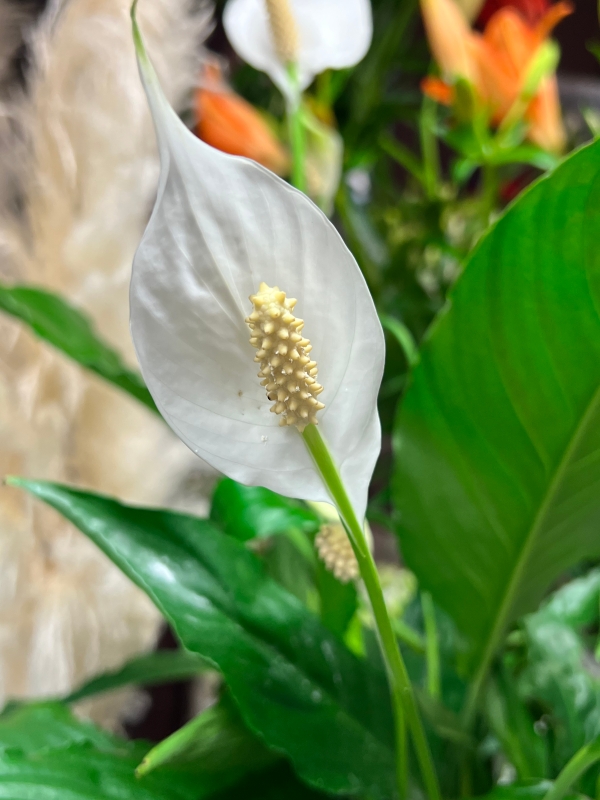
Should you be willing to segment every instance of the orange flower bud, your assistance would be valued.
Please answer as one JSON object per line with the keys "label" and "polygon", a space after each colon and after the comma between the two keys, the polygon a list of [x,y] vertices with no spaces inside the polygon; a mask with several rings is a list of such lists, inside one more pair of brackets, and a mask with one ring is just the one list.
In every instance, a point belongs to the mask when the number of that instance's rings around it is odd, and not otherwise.
{"label": "orange flower bud", "polygon": [[420,84],[422,92],[440,104],[450,106],[454,102],[455,96],[454,88],[438,78],[432,77],[425,77]]}
{"label": "orange flower bud", "polygon": [[446,77],[461,77],[474,84],[477,80],[477,64],[474,56],[473,47],[474,37],[466,19],[454,0],[421,0],[421,8],[428,40],[434,57],[438,65]]}
{"label": "orange flower bud", "polygon": [[[535,23],[530,22],[517,7],[518,3],[498,2],[499,9],[489,16],[483,35],[471,30],[455,0],[421,0],[424,21],[432,52],[445,77],[451,79],[462,78],[469,81],[480,103],[487,107],[492,123],[499,124],[509,112],[522,114],[530,125],[528,136],[532,141],[549,150],[560,151],[564,146],[565,141],[555,77],[551,75],[542,78],[533,98],[529,101],[526,88],[531,69],[536,63],[536,58],[542,54],[541,48],[555,25],[572,11],[571,3],[561,0],[535,16]],[[441,103],[448,104],[453,102],[451,87],[444,81],[426,79],[422,85],[423,91]],[[518,111],[520,103],[524,104],[522,110]]]}
{"label": "orange flower bud", "polygon": [[526,114],[530,127],[528,136],[532,142],[549,151],[560,153],[565,149],[566,138],[561,115],[556,76],[548,76],[542,83]]}
{"label": "orange flower bud", "polygon": [[196,132],[201,139],[217,149],[227,153],[252,159],[279,175],[286,174],[288,167],[288,155],[267,124],[254,107],[234,92],[221,80],[219,68],[212,64],[205,67],[203,83],[197,91],[195,97],[195,109],[197,121]]}

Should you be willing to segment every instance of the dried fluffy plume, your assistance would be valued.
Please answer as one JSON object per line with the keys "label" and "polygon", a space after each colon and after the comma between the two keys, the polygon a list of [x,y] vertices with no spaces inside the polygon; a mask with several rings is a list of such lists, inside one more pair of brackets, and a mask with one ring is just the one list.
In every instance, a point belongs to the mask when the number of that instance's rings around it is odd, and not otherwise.
{"label": "dried fluffy plume", "polygon": [[[5,280],[33,283],[58,291],[90,314],[101,333],[133,361],[128,328],[128,285],[131,260],[152,203],[158,169],[154,137],[137,71],[130,31],[129,0],[65,0],[51,4],[30,37],[33,66],[26,95],[6,97],[0,108],[0,276]],[[65,691],[95,672],[114,667],[154,642],[160,620],[152,605],[85,538],[50,510],[28,500],[21,492],[3,487],[0,496],[0,704],[9,696],[37,696]],[[108,387],[33,338],[19,325],[0,317],[0,472],[75,483],[140,503],[164,503],[173,486],[173,473],[187,469],[188,455],[161,422],[124,395]],[[172,104],[182,109],[196,80],[201,41],[211,21],[206,4],[194,12],[190,0],[143,0],[139,6],[140,25]]]}

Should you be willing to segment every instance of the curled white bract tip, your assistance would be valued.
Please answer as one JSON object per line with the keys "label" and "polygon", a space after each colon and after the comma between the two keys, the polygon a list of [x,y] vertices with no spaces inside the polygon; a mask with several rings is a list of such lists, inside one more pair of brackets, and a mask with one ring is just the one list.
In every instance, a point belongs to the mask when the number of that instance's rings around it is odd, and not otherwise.
{"label": "curled white bract tip", "polygon": [[308,198],[254,162],[220,153],[195,137],[178,118],[164,98],[150,62],[137,45],[140,68],[156,128],[161,160],[161,174],[156,204],[134,260],[130,297],[132,335],[144,377],[161,413],[175,432],[196,454],[229,477],[248,485],[260,485],[287,496],[310,500],[330,499],[300,435],[293,425],[281,427],[264,387],[260,385],[246,317],[253,311],[248,297],[255,294],[262,281],[296,298],[319,364],[318,426],[340,470],[358,515],[364,516],[369,481],[380,449],[380,429],[376,405],[384,358],[383,336],[374,305],[358,266],[331,223]]}
{"label": "curled white bract tip", "polygon": [[[367,54],[372,38],[372,17],[370,0],[288,0],[295,20],[298,34],[297,61],[297,77],[300,91],[305,89],[318,74],[329,68],[340,69],[355,65]],[[223,15],[223,23],[230,42],[240,57],[255,68],[267,73],[278,87],[288,96],[293,91],[286,65],[279,57],[272,33],[265,0],[228,0]]]}

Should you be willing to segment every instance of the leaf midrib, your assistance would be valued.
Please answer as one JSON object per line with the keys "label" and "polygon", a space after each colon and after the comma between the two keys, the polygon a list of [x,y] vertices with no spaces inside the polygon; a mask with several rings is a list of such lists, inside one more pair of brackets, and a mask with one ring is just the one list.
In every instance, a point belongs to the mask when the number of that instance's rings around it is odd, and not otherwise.
{"label": "leaf midrib", "polygon": [[520,553],[507,586],[497,615],[473,681],[470,690],[464,710],[465,727],[469,727],[476,709],[478,698],[490,664],[507,624],[507,620],[521,581],[521,577],[540,532],[544,526],[547,514],[571,461],[572,456],[587,429],[590,420],[600,403],[600,384],[594,392],[555,469],[537,513],[534,518],[521,548]]}

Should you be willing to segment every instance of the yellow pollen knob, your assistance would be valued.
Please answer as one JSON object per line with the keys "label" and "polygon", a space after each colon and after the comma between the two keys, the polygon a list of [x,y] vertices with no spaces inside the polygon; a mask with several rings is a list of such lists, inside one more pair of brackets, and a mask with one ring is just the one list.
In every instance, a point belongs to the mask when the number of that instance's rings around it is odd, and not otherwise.
{"label": "yellow pollen knob", "polygon": [[340,582],[345,583],[359,579],[359,566],[347,535],[341,523],[329,523],[322,526],[315,539],[315,546],[320,557],[328,571],[332,572]]}
{"label": "yellow pollen knob", "polygon": [[[325,406],[316,398],[324,389],[316,380],[317,364],[306,355],[312,348],[308,339],[299,336],[296,332],[305,324],[291,313],[297,301],[287,297],[278,287],[270,287],[262,281],[257,293],[249,297],[255,309],[246,320],[251,329],[250,344],[258,350],[254,360],[260,364],[258,375],[266,389],[268,399],[274,403],[270,410],[274,413],[281,415],[280,426],[294,425],[301,433],[308,424],[318,424],[316,413]],[[294,342],[291,347],[283,342]]]}

